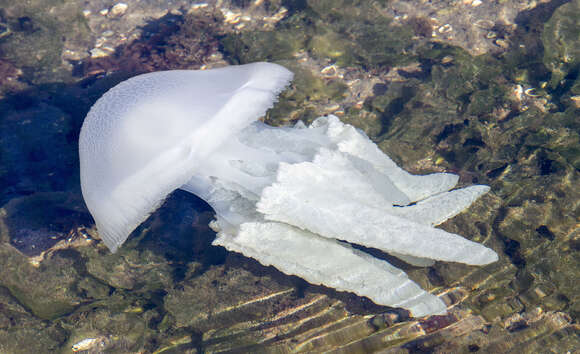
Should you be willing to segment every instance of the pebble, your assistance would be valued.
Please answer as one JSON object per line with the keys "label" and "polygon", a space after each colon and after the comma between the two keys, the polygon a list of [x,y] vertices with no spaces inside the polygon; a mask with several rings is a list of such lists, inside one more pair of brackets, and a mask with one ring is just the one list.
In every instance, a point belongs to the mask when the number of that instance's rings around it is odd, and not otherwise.
{"label": "pebble", "polygon": [[91,59],[92,58],[98,58],[105,57],[109,55],[109,52],[104,50],[100,48],[94,48],[90,50]]}
{"label": "pebble", "polygon": [[208,7],[208,4],[206,3],[195,3],[197,4],[193,4],[191,7],[192,10],[196,10]]}
{"label": "pebble", "polygon": [[97,338],[86,338],[74,344],[71,348],[73,352],[86,351],[93,348],[97,346],[102,342],[103,338],[99,337]]}
{"label": "pebble", "polygon": [[445,64],[449,64],[453,62],[454,58],[452,56],[448,55],[446,56],[441,59],[441,63],[445,65]]}
{"label": "pebble", "polygon": [[337,75],[338,71],[335,65],[329,65],[321,69],[320,73],[327,77],[333,77]]}
{"label": "pebble", "polygon": [[509,43],[506,40],[502,39],[498,39],[494,41],[494,44],[501,48],[506,49],[509,47]]}
{"label": "pebble", "polygon": [[264,17],[264,20],[268,22],[272,22],[276,23],[283,19],[286,15],[287,15],[288,11],[285,7],[281,7],[279,11],[275,14],[269,17]]}
{"label": "pebble", "polygon": [[230,24],[236,24],[240,21],[241,17],[241,13],[235,13],[229,9],[221,8],[223,9],[220,9],[224,18],[224,22]]}
{"label": "pebble", "polygon": [[102,37],[100,37],[95,40],[95,48],[99,48],[103,46],[106,42],[106,38]]}
{"label": "pebble", "polygon": [[450,24],[446,24],[440,27],[439,26],[438,32],[441,33],[447,33],[452,31],[453,29],[451,25]]}
{"label": "pebble", "polygon": [[114,17],[119,17],[124,15],[127,10],[128,6],[126,3],[122,3],[122,2],[114,5],[109,12],[109,16]]}

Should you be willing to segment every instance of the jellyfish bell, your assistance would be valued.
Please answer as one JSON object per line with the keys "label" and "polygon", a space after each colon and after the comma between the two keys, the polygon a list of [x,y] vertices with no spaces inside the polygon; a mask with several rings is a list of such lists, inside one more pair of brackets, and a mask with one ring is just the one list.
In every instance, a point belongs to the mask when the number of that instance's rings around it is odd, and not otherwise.
{"label": "jellyfish bell", "polygon": [[487,247],[434,227],[463,210],[490,189],[486,186],[473,186],[453,190],[459,177],[445,172],[415,177],[400,168],[363,133],[333,116],[321,117],[308,126],[300,123],[293,127],[272,127],[256,120],[276,102],[277,94],[288,85],[294,74],[281,66],[267,62],[202,71],[169,71],[144,74],[125,81],[110,90],[94,104],[84,121],[79,141],[82,192],[103,242],[114,253],[125,241],[130,233],[154,211],[173,190],[182,189],[197,195],[210,204],[216,213],[212,226],[217,233],[214,243],[276,267],[285,273],[297,275],[314,284],[320,284],[366,296],[378,304],[407,308],[416,316],[445,313],[445,306],[439,298],[424,291],[402,271],[339,240],[380,249],[411,264],[428,267],[435,260],[484,265],[497,260],[497,254]]}
{"label": "jellyfish bell", "polygon": [[196,171],[203,168],[203,160],[230,137],[261,116],[272,106],[278,93],[290,82],[293,74],[282,66],[266,63],[247,64],[204,71],[181,70],[157,72],[136,76],[117,85],[102,96],[90,110],[82,126],[79,142],[82,193],[104,242],[113,252],[125,241],[129,234],[159,206],[167,195],[187,182]]}

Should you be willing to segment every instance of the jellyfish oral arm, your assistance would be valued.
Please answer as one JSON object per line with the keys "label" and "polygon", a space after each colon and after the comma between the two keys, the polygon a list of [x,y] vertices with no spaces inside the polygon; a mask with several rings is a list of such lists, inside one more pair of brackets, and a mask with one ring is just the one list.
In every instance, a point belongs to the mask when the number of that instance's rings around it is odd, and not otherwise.
{"label": "jellyfish oral arm", "polygon": [[[496,253],[480,244],[432,226],[456,214],[490,189],[485,186],[474,186],[443,192],[441,185],[452,188],[450,174],[435,174],[411,177],[427,179],[422,185],[426,199],[417,201],[396,188],[394,181],[370,164],[352,163],[363,157],[366,162],[372,158],[360,154],[356,157],[338,148],[346,142],[345,135],[338,139],[329,136],[329,131],[348,127],[332,116],[318,118],[309,128],[271,128],[258,121],[242,131],[216,152],[218,157],[209,164],[207,177],[196,176],[183,188],[204,198],[216,211],[216,220],[212,225],[219,234],[213,243],[255,259],[266,265],[273,265],[285,273],[299,276],[311,282],[368,297],[376,303],[409,309],[414,316],[443,313],[446,307],[438,298],[424,291],[399,270],[383,260],[376,259],[337,240],[379,249],[414,265],[429,266],[435,260],[459,262],[476,265],[488,264],[498,259]],[[382,176],[382,183],[377,182],[377,176]],[[402,200],[411,205],[400,206]],[[391,172],[399,168],[392,164]],[[364,133],[356,132],[361,139]]]}

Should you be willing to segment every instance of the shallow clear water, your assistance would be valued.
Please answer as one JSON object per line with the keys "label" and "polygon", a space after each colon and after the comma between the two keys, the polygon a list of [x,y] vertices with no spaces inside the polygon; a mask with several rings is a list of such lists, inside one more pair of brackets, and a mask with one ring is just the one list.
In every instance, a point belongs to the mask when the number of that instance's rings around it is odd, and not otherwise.
{"label": "shallow clear water", "polygon": [[[127,8],[106,2],[57,1],[0,2],[0,191],[0,352],[122,352],[317,351],[339,349],[348,352],[367,352],[392,348],[402,352],[434,351],[453,352],[564,352],[578,347],[580,216],[579,206],[580,132],[579,30],[580,2],[553,1],[540,4],[524,1],[503,2],[303,1],[269,2],[233,1],[194,7],[175,1],[167,15],[165,1],[126,0]],[[492,248],[501,256],[499,262],[482,268],[441,262],[425,269],[397,263],[421,286],[441,296],[449,306],[449,314],[411,321],[405,311],[378,306],[364,298],[307,283],[211,244],[215,234],[207,226],[213,215],[210,207],[190,194],[176,191],[114,256],[102,245],[80,195],[77,151],[78,133],[87,110],[102,93],[124,79],[151,70],[207,68],[262,60],[280,63],[296,73],[294,82],[264,119],[272,125],[285,125],[331,113],[365,131],[394,161],[413,173],[445,171],[459,174],[463,185],[477,183],[491,186],[491,192],[466,211],[440,226]],[[378,250],[365,250],[376,256],[397,262]]]}

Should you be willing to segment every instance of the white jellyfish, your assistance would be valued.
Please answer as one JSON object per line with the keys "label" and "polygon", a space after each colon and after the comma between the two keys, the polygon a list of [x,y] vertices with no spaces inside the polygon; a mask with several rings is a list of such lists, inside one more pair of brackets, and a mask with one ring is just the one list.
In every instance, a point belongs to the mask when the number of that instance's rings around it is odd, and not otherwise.
{"label": "white jellyfish", "polygon": [[144,74],[125,81],[110,90],[95,103],[84,121],[79,140],[82,193],[103,241],[113,253],[122,245],[132,231],[154,211],[173,190],[182,189],[195,194],[210,204],[216,213],[212,226],[218,232],[214,243],[311,282],[368,297],[378,304],[406,308],[415,316],[445,313],[446,307],[439,298],[423,290],[404,273],[387,262],[351,247],[350,243],[376,248],[414,265],[429,266],[436,260],[482,265],[497,261],[497,254],[489,248],[434,227],[465,209],[490,187],[478,185],[452,190],[459,178],[445,172],[416,177],[401,169],[362,132],[332,116],[318,118],[309,126],[299,123],[293,127],[272,127],[258,121],[292,79],[293,74],[282,66],[267,62],[202,71],[169,71]]}

